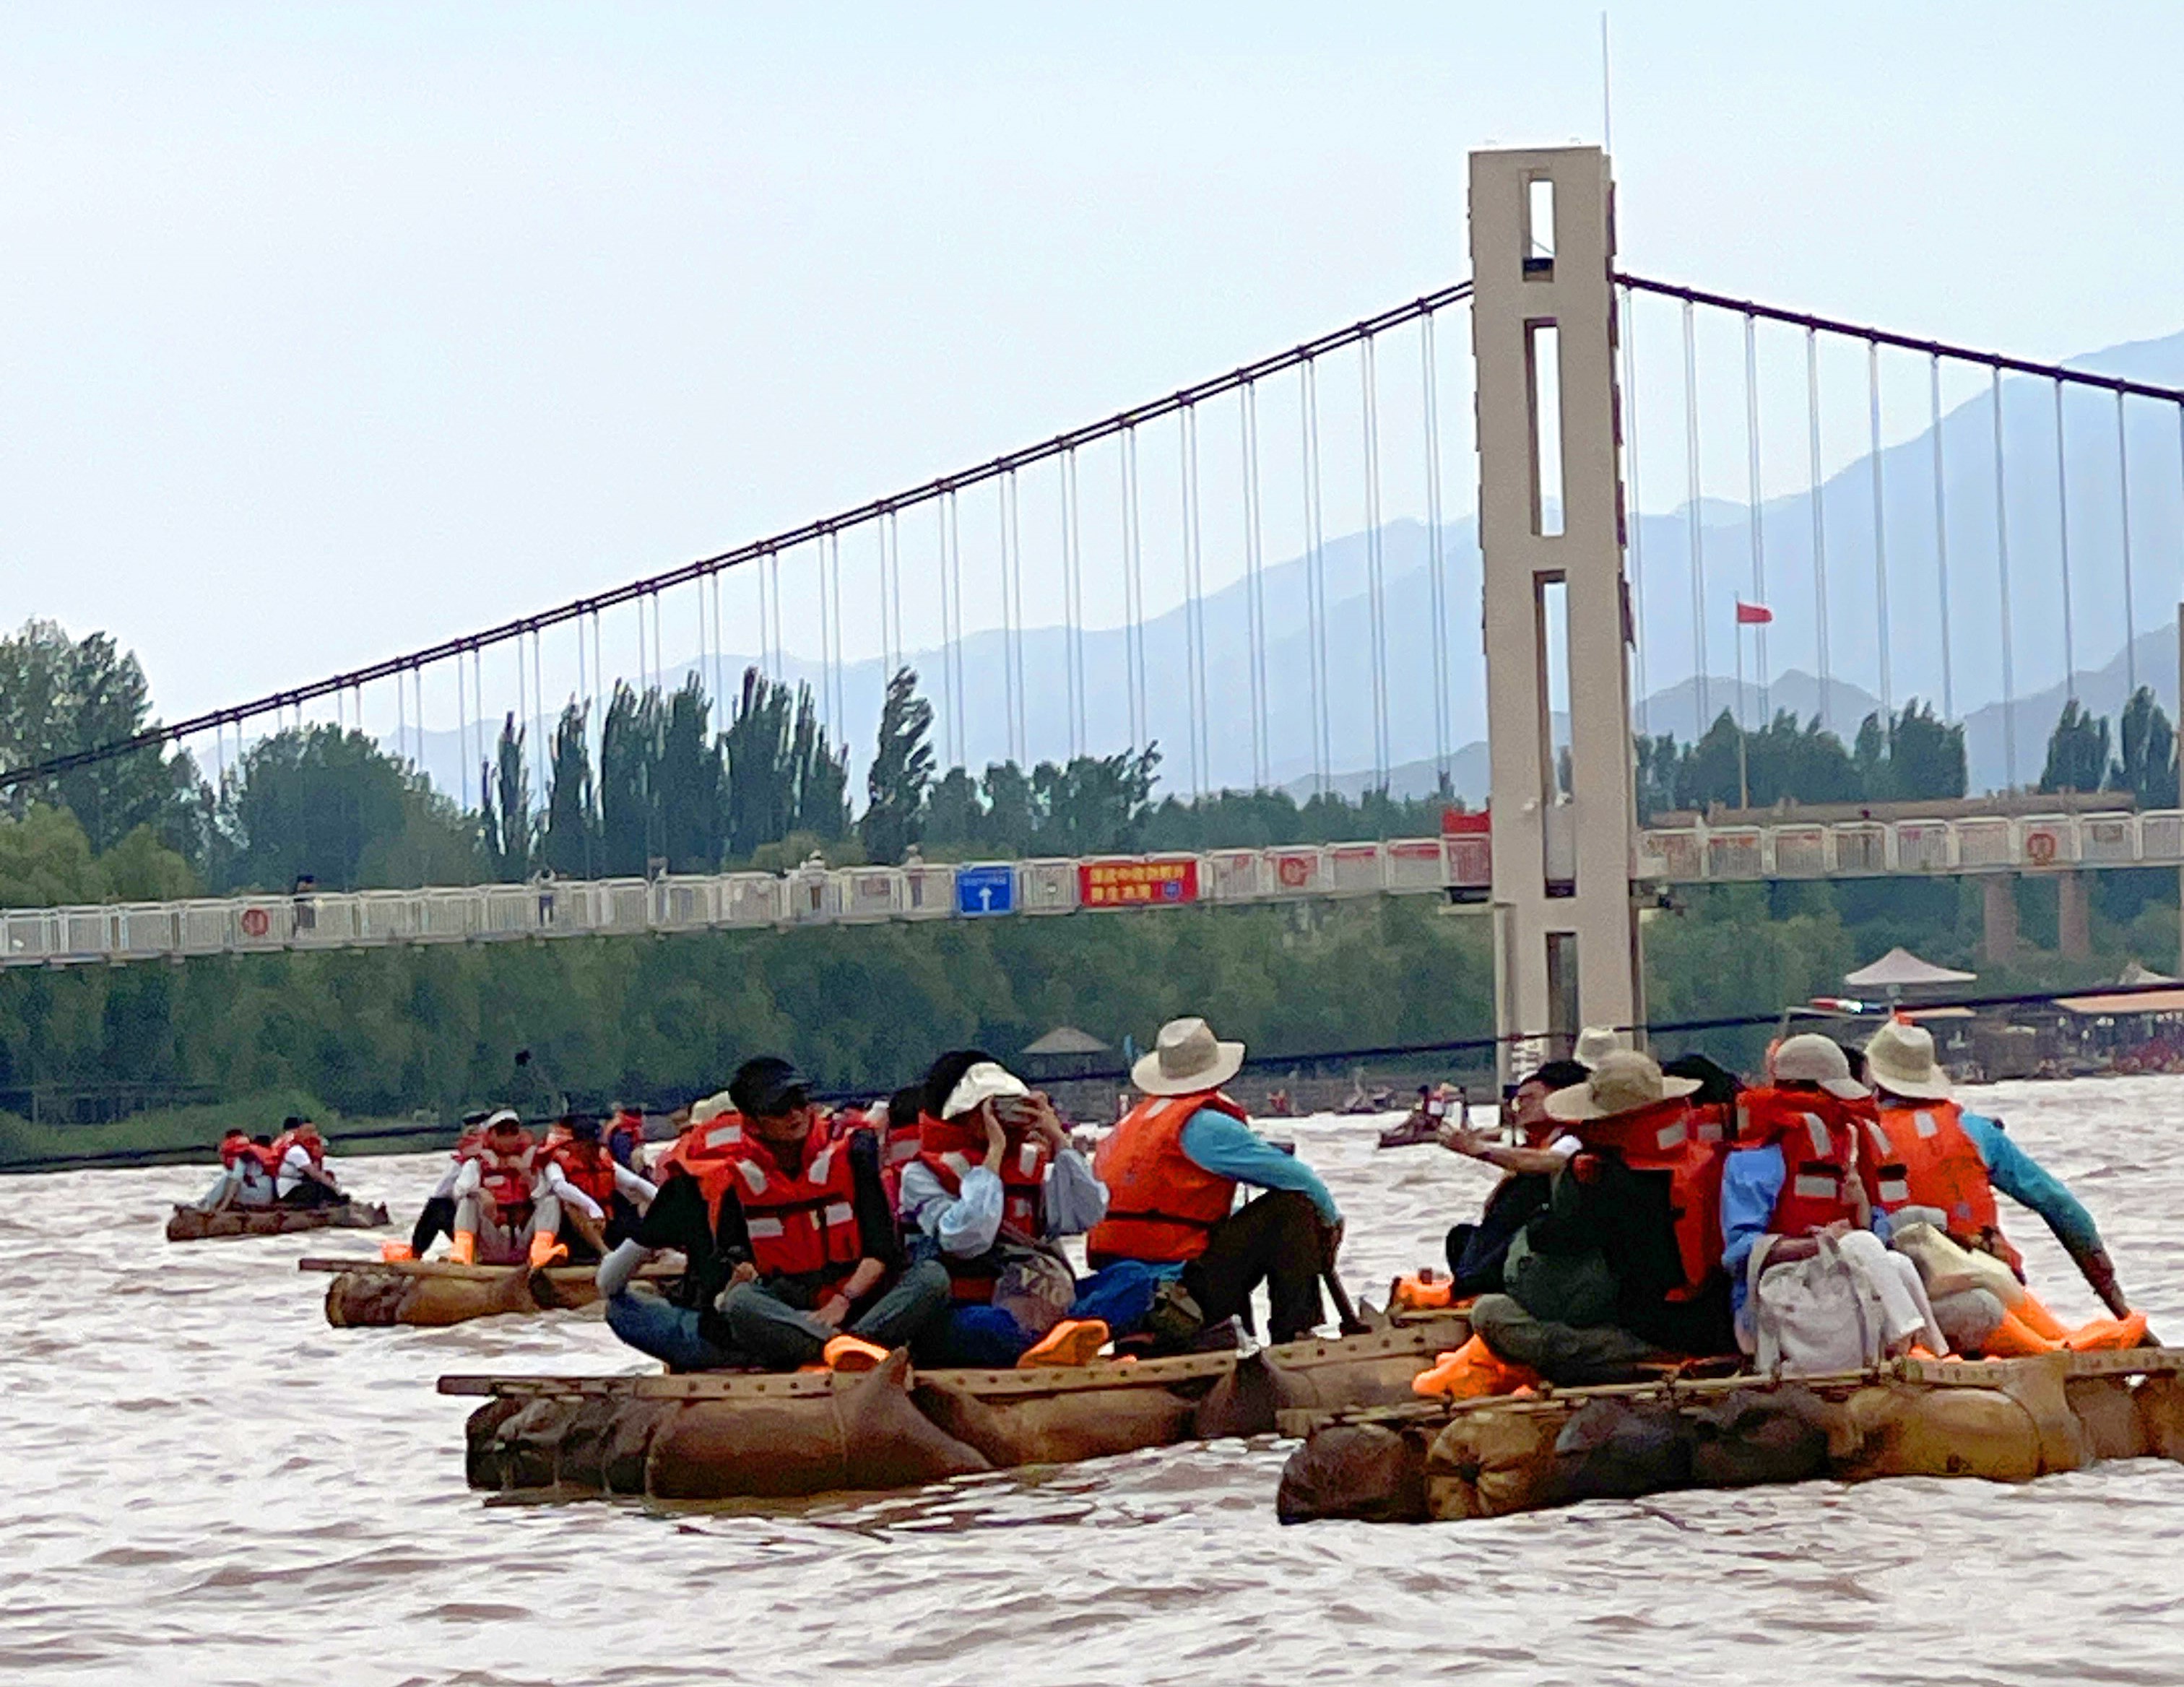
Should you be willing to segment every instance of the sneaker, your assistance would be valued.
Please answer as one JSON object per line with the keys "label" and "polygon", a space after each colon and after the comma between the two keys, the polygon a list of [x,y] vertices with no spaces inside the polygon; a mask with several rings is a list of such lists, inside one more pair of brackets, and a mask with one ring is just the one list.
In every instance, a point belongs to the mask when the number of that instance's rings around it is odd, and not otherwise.
{"label": "sneaker", "polygon": [[863,1372],[872,1371],[885,1361],[888,1356],[888,1349],[852,1335],[842,1334],[828,1339],[822,1350],[825,1368],[836,1372]]}
{"label": "sneaker", "polygon": [[1168,1279],[1157,1283],[1143,1329],[1162,1348],[1182,1347],[1195,1339],[1205,1328],[1205,1317],[1199,1304],[1178,1279]]}
{"label": "sneaker", "polygon": [[1109,1339],[1110,1331],[1105,1321],[1064,1319],[1017,1360],[1017,1368],[1082,1367],[1093,1361]]}

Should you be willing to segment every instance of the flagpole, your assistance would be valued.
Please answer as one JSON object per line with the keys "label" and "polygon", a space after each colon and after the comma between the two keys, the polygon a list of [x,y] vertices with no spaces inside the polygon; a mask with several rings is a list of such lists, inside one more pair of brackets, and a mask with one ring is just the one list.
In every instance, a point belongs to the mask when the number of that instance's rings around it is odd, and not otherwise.
{"label": "flagpole", "polygon": [[1749,810],[1749,799],[1747,731],[1743,712],[1744,695],[1744,675],[1742,658],[1743,616],[1741,604],[1735,612],[1733,635],[1736,654],[1736,685],[1740,810]]}

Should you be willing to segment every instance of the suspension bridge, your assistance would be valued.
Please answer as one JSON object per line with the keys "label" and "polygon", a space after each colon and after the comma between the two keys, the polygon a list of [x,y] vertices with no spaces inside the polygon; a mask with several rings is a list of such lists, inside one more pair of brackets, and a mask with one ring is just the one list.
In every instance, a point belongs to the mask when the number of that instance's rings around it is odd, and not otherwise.
{"label": "suspension bridge", "polygon": [[2126,348],[2099,367],[2048,364],[1624,273],[1616,265],[1607,158],[1579,148],[1474,155],[1471,278],[1027,448],[614,588],[138,734],[0,771],[0,793],[38,793],[72,770],[180,745],[221,786],[257,738],[315,722],[364,731],[465,802],[512,719],[542,810],[552,799],[551,721],[572,704],[593,748],[616,683],[666,691],[694,674],[720,699],[744,668],[811,688],[820,721],[859,780],[889,676],[908,665],[924,676],[941,766],[1056,761],[1160,744],[1174,791],[1387,792],[1489,805],[1446,836],[1166,855],[682,874],[22,910],[0,916],[0,966],[62,965],[277,949],[1167,907],[1383,894],[1435,895],[1488,909],[1496,921],[1502,1028],[1642,1020],[1635,905],[1658,887],[1724,881],[2184,867],[2184,816],[1958,803],[1879,818],[1750,815],[1641,830],[1635,822],[1630,733],[1699,736],[1724,710],[1755,727],[1786,706],[1843,734],[1922,699],[1966,733],[1974,786],[2020,792],[2061,704],[2113,710],[2144,685],[2176,709],[2176,654],[2163,586],[2184,577],[2184,389],[2160,382],[2159,348]]}

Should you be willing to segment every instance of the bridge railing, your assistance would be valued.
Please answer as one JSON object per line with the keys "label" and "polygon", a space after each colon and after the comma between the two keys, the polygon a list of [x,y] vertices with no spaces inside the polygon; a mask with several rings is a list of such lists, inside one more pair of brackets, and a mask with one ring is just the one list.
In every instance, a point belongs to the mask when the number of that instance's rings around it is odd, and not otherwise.
{"label": "bridge railing", "polygon": [[[593,881],[540,879],[522,883],[287,895],[258,894],[161,904],[121,904],[0,911],[0,966],[71,966],[230,954],[863,923],[1019,913],[1031,916],[1384,894],[1451,894],[1480,900],[1489,891],[1490,860],[1483,835],[1150,855],[954,864],[914,861],[902,866],[799,866],[782,875],[749,871]],[[975,868],[988,892],[984,908],[958,896],[958,876]]]}
{"label": "bridge railing", "polygon": [[1633,877],[1644,882],[1725,882],[1877,876],[1931,876],[2184,865],[2184,810],[2121,811],[2069,814],[1808,822],[1786,817],[1765,823],[1646,829],[1640,833]]}

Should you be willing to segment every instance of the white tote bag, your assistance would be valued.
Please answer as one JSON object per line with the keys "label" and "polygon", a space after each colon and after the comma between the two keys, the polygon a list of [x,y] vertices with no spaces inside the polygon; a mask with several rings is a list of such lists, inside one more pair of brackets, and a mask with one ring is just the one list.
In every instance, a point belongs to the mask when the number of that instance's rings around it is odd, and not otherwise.
{"label": "white tote bag", "polygon": [[1878,1364],[1885,1352],[1886,1317],[1880,1294],[1864,1271],[1843,1256],[1834,1239],[1823,1234],[1814,1257],[1767,1267],[1777,1238],[1764,1238],[1753,1248],[1747,1268],[1756,1343],[1755,1365],[1763,1375],[1809,1375],[1859,1371]]}

